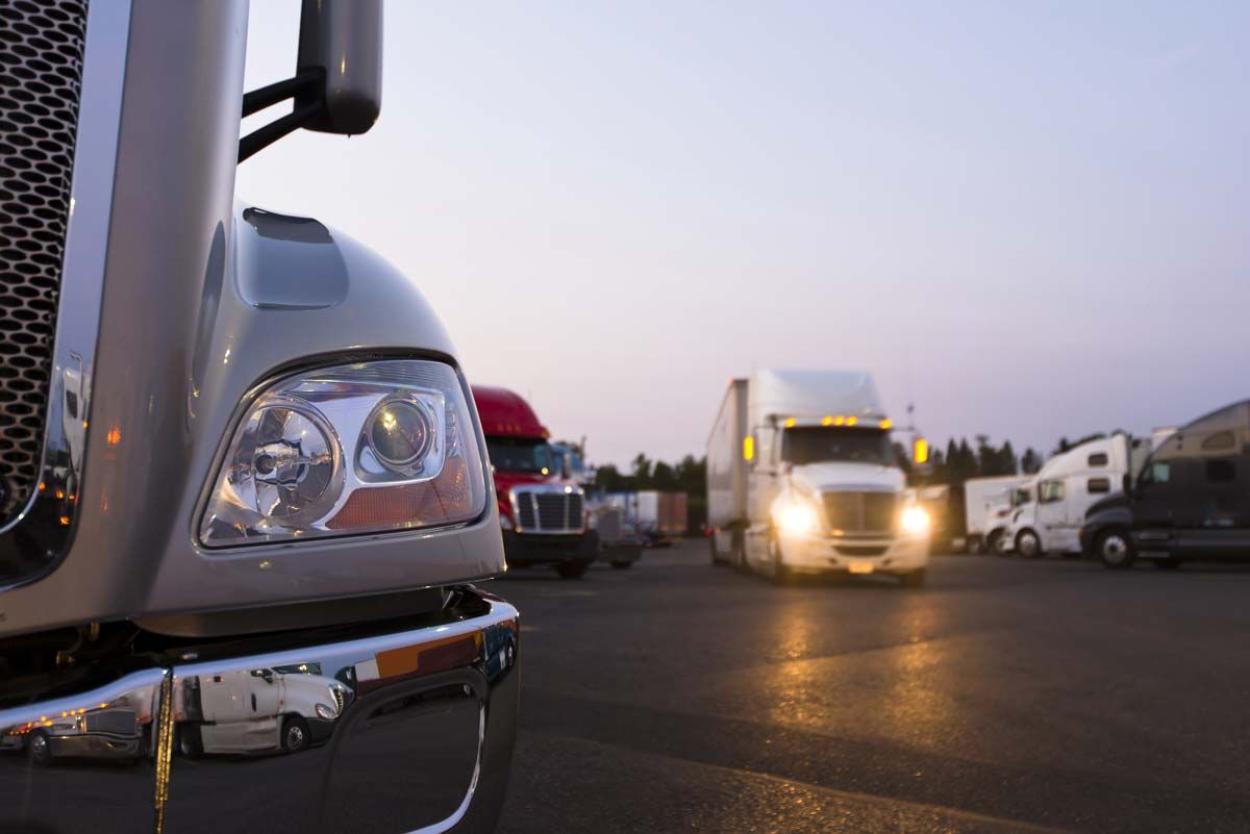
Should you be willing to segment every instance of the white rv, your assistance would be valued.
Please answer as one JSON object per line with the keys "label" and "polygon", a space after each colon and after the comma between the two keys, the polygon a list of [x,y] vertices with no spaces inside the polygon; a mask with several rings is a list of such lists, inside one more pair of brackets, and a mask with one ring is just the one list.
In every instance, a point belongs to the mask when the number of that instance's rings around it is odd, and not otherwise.
{"label": "white rv", "polygon": [[1063,554],[1080,554],[1079,532],[1087,510],[1096,501],[1122,489],[1123,480],[1141,451],[1149,452],[1148,443],[1135,443],[1127,434],[1117,433],[1109,437],[1089,441],[1049,459],[1032,479],[1017,489],[1009,526],[1002,540],[1004,551],[1030,558],[1048,553]]}
{"label": "white rv", "polygon": [[715,563],[728,562],[767,574],[780,583],[794,573],[840,572],[895,575],[913,587],[923,584],[929,559],[929,518],[908,489],[891,441],[891,423],[881,407],[871,375],[863,372],[830,371],[759,371],[750,378],[731,381],[710,434],[708,448],[708,507],[712,558]]}

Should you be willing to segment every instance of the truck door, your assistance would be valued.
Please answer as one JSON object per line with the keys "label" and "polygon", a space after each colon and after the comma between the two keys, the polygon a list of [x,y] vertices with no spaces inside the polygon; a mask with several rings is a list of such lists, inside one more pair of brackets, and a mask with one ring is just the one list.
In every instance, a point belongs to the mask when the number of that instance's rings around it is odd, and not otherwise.
{"label": "truck door", "polygon": [[1190,467],[1191,474],[1190,497],[1178,508],[1176,535],[1180,549],[1188,553],[1218,555],[1233,555],[1247,548],[1247,485],[1250,481],[1245,450],[1237,450],[1236,434],[1231,428],[1208,434],[1197,443],[1196,455]]}
{"label": "truck door", "polygon": [[1054,549],[1057,545],[1057,539],[1062,538],[1062,530],[1067,520],[1067,509],[1065,503],[1066,485],[1063,479],[1046,479],[1038,483],[1038,503],[1036,507],[1035,521],[1038,533],[1041,538],[1043,551]]}
{"label": "truck door", "polygon": [[1133,536],[1140,552],[1159,551],[1171,551],[1174,546],[1174,510],[1189,499],[1180,480],[1186,467],[1181,459],[1150,460],[1143,469],[1132,492],[1132,510]]}
{"label": "truck door", "polygon": [[779,449],[779,431],[770,426],[760,426],[753,429],[754,447],[754,457],[750,462],[747,476],[748,486],[747,508],[750,526],[746,538],[746,554],[749,561],[761,562],[767,558],[767,540],[764,532],[771,522],[771,508],[777,494],[779,480],[777,476]]}

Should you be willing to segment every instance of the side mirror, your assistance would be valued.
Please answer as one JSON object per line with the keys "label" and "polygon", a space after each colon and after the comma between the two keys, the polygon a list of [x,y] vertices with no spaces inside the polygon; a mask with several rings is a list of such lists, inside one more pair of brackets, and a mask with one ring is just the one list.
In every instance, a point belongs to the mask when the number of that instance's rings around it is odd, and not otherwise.
{"label": "side mirror", "polygon": [[380,112],[382,59],[382,0],[303,0],[302,6],[296,76],[244,94],[241,114],[245,118],[290,98],[295,102],[292,111],[240,138],[238,160],[242,162],[269,145],[299,128],[344,135],[362,134],[372,127]]}
{"label": "side mirror", "polygon": [[380,112],[382,64],[382,0],[303,0],[300,26],[297,76],[311,70],[323,73],[323,87],[296,97],[296,109],[306,102],[320,98],[323,104],[319,115],[302,126],[309,130],[348,135],[364,133],[372,127]]}
{"label": "side mirror", "polygon": [[1121,482],[1122,492],[1127,496],[1131,496],[1133,493],[1133,482],[1130,474],[1126,473],[1122,477],[1122,484]]}
{"label": "side mirror", "polygon": [[562,455],[560,461],[560,473],[562,479],[567,480],[571,478],[572,472],[570,462],[567,455]]}

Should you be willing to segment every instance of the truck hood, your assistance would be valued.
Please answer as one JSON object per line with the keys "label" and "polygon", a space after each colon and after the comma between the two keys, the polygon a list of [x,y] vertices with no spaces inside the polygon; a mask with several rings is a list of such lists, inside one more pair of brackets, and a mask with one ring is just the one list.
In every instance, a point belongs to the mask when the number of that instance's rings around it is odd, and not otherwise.
{"label": "truck hood", "polygon": [[792,482],[797,488],[813,492],[841,490],[878,490],[899,492],[905,488],[904,474],[899,468],[872,464],[845,462],[822,462],[793,467],[790,477]]}

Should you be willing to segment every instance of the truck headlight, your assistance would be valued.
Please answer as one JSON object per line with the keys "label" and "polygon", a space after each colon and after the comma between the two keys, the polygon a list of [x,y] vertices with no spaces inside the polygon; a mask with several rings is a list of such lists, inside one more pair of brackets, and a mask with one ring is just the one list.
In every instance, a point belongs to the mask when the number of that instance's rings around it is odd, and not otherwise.
{"label": "truck headlight", "polygon": [[775,513],[775,519],[784,533],[795,535],[811,534],[817,532],[820,526],[820,520],[818,511],[810,502],[800,499],[794,499],[786,502],[779,507]]}
{"label": "truck headlight", "polygon": [[338,713],[336,708],[322,703],[317,703],[314,708],[318,718],[327,721],[334,720]]}
{"label": "truck headlight", "polygon": [[928,532],[931,524],[930,517],[927,511],[917,506],[909,506],[904,509],[900,518],[900,525],[903,532],[912,535],[920,535]]}
{"label": "truck headlight", "polygon": [[471,521],[483,512],[487,491],[480,447],[458,377],[450,365],[424,360],[386,360],[323,368],[287,378],[262,391],[249,408],[234,433],[198,529],[201,541],[209,547],[267,541],[442,526]]}

